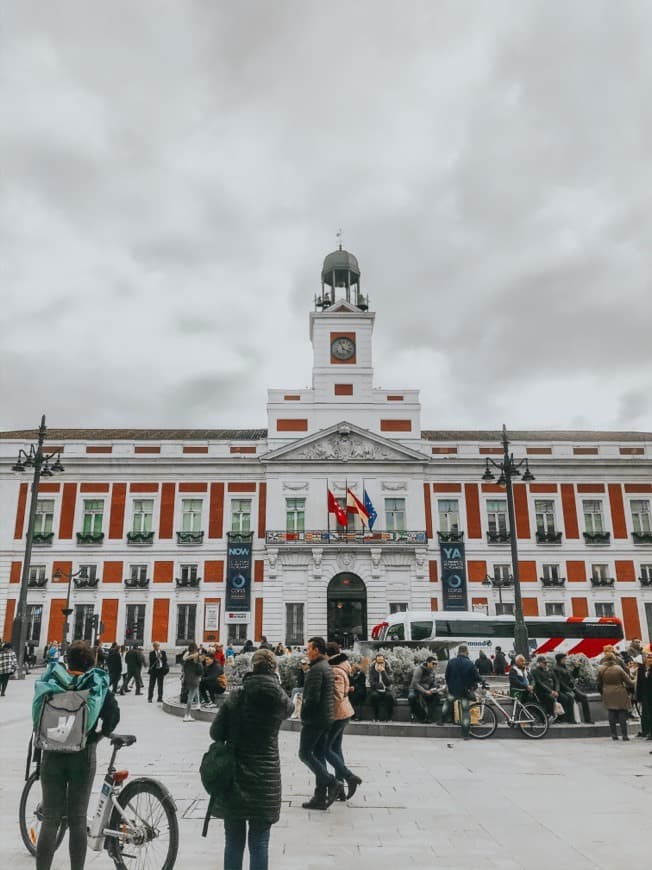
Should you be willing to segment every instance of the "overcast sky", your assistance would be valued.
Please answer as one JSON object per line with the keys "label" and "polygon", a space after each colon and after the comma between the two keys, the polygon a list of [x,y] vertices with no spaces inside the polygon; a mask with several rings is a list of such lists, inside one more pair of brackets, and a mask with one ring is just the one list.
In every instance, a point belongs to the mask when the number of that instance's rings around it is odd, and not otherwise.
{"label": "overcast sky", "polygon": [[323,261],[342,225],[345,245],[358,256],[376,320],[375,358],[377,386],[421,389],[423,428],[607,428],[652,430],[652,158],[652,4],[590,0],[526,2],[319,2],[311,0],[220,3],[187,0],[3,1],[0,36],[0,429],[34,426],[44,411],[51,426],[265,427],[266,388],[309,386],[312,360],[307,324]]}

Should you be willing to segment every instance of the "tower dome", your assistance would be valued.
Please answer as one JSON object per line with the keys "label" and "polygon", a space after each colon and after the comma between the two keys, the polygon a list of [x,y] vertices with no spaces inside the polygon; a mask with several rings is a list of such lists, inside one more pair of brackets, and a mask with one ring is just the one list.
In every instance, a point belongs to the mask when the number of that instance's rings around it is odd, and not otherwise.
{"label": "tower dome", "polygon": [[368,299],[362,296],[360,289],[360,268],[356,256],[344,249],[340,245],[338,249],[328,254],[324,259],[321,274],[322,293],[316,304],[323,309],[335,303],[338,288],[344,288],[346,301],[355,305],[362,310],[368,310]]}

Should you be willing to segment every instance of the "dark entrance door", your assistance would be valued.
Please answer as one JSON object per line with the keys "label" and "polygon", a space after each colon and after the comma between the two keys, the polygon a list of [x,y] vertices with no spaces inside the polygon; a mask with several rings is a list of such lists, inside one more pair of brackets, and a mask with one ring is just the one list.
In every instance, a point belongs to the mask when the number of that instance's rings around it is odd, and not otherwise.
{"label": "dark entrance door", "polygon": [[347,572],[343,572],[334,576],[329,584],[327,592],[327,640],[336,641],[346,648],[351,647],[356,639],[367,640],[367,596],[365,584],[358,576]]}

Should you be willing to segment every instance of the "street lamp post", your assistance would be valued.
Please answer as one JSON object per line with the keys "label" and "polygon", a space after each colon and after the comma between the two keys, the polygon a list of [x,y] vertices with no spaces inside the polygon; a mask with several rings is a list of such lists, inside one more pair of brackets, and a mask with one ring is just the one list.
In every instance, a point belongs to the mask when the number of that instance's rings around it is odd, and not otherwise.
{"label": "street lamp post", "polygon": [[[25,549],[18,604],[12,630],[12,639],[17,645],[17,679],[25,679],[24,659],[27,625],[27,596],[37,503],[40,478],[44,476],[48,477],[65,470],[60,460],[60,450],[47,454],[42,450],[46,434],[45,415],[43,415],[38,432],[38,441],[36,446],[32,445],[26,450],[21,448],[12,470],[23,473],[27,468],[33,468],[32,488],[26,535]],[[51,466],[50,461],[55,460]]]}
{"label": "street lamp post", "polygon": [[67,589],[66,605],[61,611],[65,618],[62,634],[62,652],[65,653],[67,646],[67,639],[69,627],[69,618],[73,611],[70,607],[70,601],[72,581],[77,578],[82,579],[87,579],[88,575],[86,567],[82,567],[76,572],[69,573],[59,570],[54,573],[53,579],[58,579],[62,577],[67,577]]}
{"label": "street lamp post", "polygon": [[510,454],[506,427],[503,423],[502,434],[503,456],[501,461],[496,461],[487,457],[485,470],[482,479],[487,482],[496,479],[490,467],[490,465],[500,472],[498,484],[506,487],[509,525],[512,567],[514,586],[514,613],[515,617],[514,638],[515,653],[523,655],[529,661],[529,652],[528,633],[524,618],[520,582],[512,482],[512,478],[521,476],[520,467],[525,466],[522,478],[523,482],[529,482],[535,479],[534,475],[530,472],[527,458],[515,461],[513,454]]}
{"label": "street lamp post", "polygon": [[498,589],[499,604],[501,609],[501,614],[503,608],[502,589],[513,586],[513,577],[504,578],[496,577],[492,577],[487,574],[482,582],[484,586],[492,587]]}

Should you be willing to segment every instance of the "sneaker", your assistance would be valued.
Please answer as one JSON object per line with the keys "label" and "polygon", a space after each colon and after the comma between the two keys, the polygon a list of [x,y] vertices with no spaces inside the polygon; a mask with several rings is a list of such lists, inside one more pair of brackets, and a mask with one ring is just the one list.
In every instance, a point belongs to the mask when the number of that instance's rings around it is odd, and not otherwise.
{"label": "sneaker", "polygon": [[193,719],[195,718],[190,715],[185,715],[183,718],[183,722],[189,722],[196,721]]}
{"label": "sneaker", "polygon": [[344,785],[335,779],[327,788],[326,807],[329,807],[334,801],[339,800],[340,796],[344,793]]}

